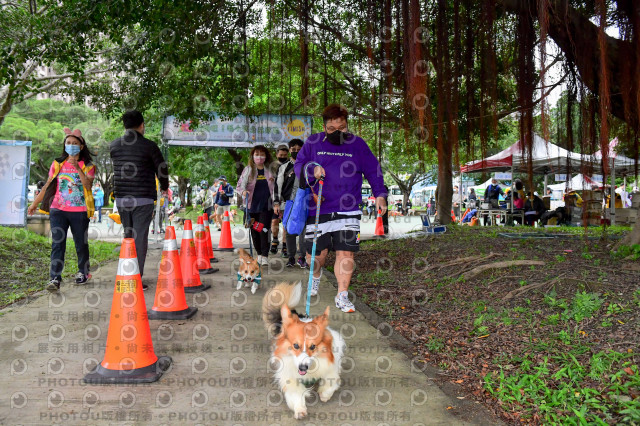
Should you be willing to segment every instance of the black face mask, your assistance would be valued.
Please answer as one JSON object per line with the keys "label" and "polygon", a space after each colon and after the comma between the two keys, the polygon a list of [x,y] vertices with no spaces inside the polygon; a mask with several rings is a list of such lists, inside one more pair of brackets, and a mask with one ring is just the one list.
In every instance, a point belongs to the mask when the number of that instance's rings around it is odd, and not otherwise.
{"label": "black face mask", "polygon": [[297,152],[292,152],[290,153],[292,158],[293,159],[295,160],[297,158],[298,152],[296,151]]}
{"label": "black face mask", "polygon": [[278,161],[282,164],[286,163],[288,160],[288,158],[278,158]]}
{"label": "black face mask", "polygon": [[350,136],[349,133],[340,131],[341,130],[335,130],[335,131],[331,133],[326,133],[325,131],[325,137],[331,144],[336,145],[340,145]]}

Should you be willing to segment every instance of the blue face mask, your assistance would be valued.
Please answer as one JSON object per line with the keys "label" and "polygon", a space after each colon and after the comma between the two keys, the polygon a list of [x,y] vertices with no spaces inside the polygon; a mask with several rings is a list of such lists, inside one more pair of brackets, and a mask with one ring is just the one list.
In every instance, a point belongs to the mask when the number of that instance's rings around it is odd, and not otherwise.
{"label": "blue face mask", "polygon": [[77,145],[75,145],[65,144],[65,152],[72,156],[79,154],[81,150],[81,146]]}

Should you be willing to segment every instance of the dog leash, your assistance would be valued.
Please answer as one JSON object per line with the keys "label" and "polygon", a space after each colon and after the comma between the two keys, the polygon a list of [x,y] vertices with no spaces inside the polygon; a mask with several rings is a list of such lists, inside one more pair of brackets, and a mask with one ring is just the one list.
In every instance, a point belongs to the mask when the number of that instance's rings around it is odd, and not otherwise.
{"label": "dog leash", "polygon": [[[309,317],[310,313],[310,301],[312,285],[314,265],[318,231],[320,208],[322,200],[322,193],[325,175],[322,175],[319,180],[319,188],[316,203],[316,211],[314,233],[311,255],[310,268],[307,292],[306,305],[306,316]],[[310,164],[322,167],[321,165],[316,162],[310,162],[304,165],[306,182],[311,189],[312,187],[309,183],[309,178],[307,172],[307,168]]]}
{"label": "dog leash", "polygon": [[[246,225],[249,218],[248,199],[248,195],[246,195],[245,198],[245,216],[244,220]],[[251,225],[247,228],[249,229],[249,233],[248,235],[249,239],[250,251],[250,256],[253,257],[252,241],[251,232]]]}

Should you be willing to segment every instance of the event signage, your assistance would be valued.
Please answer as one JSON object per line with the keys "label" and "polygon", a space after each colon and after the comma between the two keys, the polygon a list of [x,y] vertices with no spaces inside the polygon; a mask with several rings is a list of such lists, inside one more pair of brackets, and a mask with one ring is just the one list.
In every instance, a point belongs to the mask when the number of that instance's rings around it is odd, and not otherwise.
{"label": "event signage", "polygon": [[240,115],[233,117],[223,117],[217,114],[212,114],[209,120],[201,121],[198,126],[192,129],[190,121],[179,120],[174,116],[165,117],[163,129],[163,139],[170,145],[237,148],[248,148],[262,144],[272,146],[276,146],[297,138],[303,141],[311,135],[312,125],[312,117],[305,115],[283,115],[265,114],[257,116],[248,116]]}
{"label": "event signage", "polygon": [[599,174],[595,174],[591,176],[592,180],[596,182],[602,183],[603,181],[603,175]]}
{"label": "event signage", "polygon": [[567,175],[565,174],[555,174],[555,181],[558,182],[563,182],[567,181]]}
{"label": "event signage", "polygon": [[0,140],[0,187],[3,189],[0,192],[0,225],[7,226],[26,226],[27,193],[30,169],[30,153],[32,141],[12,141]]}
{"label": "event signage", "polygon": [[511,180],[512,178],[512,173],[510,172],[498,172],[494,173],[494,178],[498,180]]}

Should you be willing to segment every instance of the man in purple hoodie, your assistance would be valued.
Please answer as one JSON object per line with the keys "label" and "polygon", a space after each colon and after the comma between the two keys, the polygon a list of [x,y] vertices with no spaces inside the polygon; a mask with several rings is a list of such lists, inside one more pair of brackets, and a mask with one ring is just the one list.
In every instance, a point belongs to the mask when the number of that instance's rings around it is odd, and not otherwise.
{"label": "man in purple hoodie", "polygon": [[[348,298],[348,289],[355,265],[353,254],[359,250],[361,212],[359,208],[363,176],[367,179],[376,198],[376,210],[380,209],[384,215],[387,208],[385,198],[386,194],[380,164],[363,139],[348,132],[348,111],[338,104],[330,104],[322,112],[324,132],[311,135],[305,142],[297,157],[295,164],[295,173],[299,176],[301,188],[307,184],[305,176],[307,174],[314,194],[318,194],[319,178],[324,175],[324,182],[318,229],[318,236],[314,266],[311,295],[317,295],[323,268],[329,249],[336,251],[335,273],[338,281],[338,293],[335,299],[336,306],[344,312],[354,312],[355,308]],[[309,207],[309,214],[307,219],[306,238],[307,261],[309,264],[312,249],[316,211],[314,202]]]}

